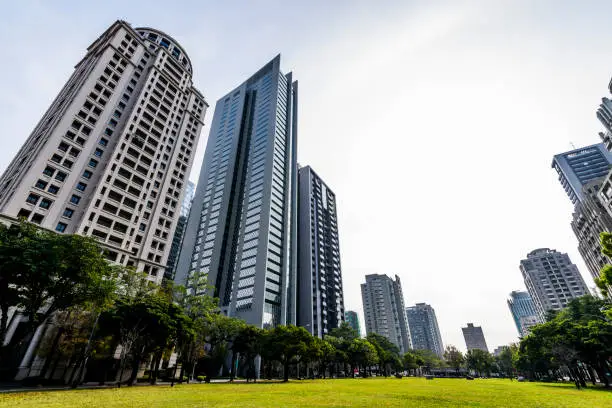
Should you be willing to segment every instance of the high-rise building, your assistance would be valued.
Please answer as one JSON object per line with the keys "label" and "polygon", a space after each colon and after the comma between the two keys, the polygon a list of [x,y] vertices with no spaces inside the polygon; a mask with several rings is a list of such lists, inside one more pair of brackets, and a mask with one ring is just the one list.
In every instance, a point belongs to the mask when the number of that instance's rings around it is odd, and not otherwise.
{"label": "high-rise building", "polygon": [[86,54],[0,179],[0,214],[8,220],[15,220],[19,217],[59,233],[73,233],[96,237],[105,248],[108,260],[146,272],[153,281],[160,282],[165,269],[172,239],[179,216],[179,208],[191,168],[206,110],[208,106],[202,94],[192,86],[192,67],[188,55],[175,39],[158,30],[150,28],[133,28],[125,22],[117,21],[89,46]]}
{"label": "high-rise building", "polygon": [[529,329],[535,324],[540,323],[537,314],[533,301],[527,291],[512,291],[507,302],[508,306],[512,315],[520,337],[524,337],[529,333]]}
{"label": "high-rise building", "polygon": [[440,332],[435,312],[433,308],[429,305],[424,303],[417,303],[415,306],[407,307],[406,312],[413,349],[429,349],[441,358],[444,353],[444,349]]}
{"label": "high-rise building", "polygon": [[361,284],[362,299],[364,311],[366,332],[367,334],[374,333],[384,336],[397,346],[400,350],[403,353],[412,348],[411,338],[406,315],[400,278],[396,275],[394,280],[387,276],[382,274],[371,274],[366,276],[366,283]]}
{"label": "high-rise building", "polygon": [[587,183],[592,180],[606,176],[612,165],[612,154],[606,149],[602,143],[588,146],[563,153],[555,155],[553,159],[552,166],[558,173],[559,180],[573,204],[583,199],[582,187]]}
{"label": "high-rise building", "polygon": [[334,328],[338,327],[345,318],[336,204],[335,194],[310,166],[299,168],[298,233],[299,248],[298,253],[298,310],[297,323],[312,333],[321,338]]}
{"label": "high-rise building", "polygon": [[569,301],[575,298],[589,294],[588,289],[576,265],[572,263],[568,255],[549,248],[541,248],[530,252],[520,263],[520,268],[527,289],[534,303],[537,314],[540,321],[545,321],[546,312],[550,310],[559,310],[565,307]]}
{"label": "high-rise building", "polygon": [[166,268],[164,278],[168,280],[173,280],[178,256],[181,248],[188,216],[195,192],[195,186],[193,182],[188,181],[185,191],[185,194],[180,209],[180,214],[173,238]]}
{"label": "high-rise building", "polygon": [[347,311],[346,314],[346,321],[350,326],[351,328],[357,332],[358,336],[361,336],[361,332],[359,320],[358,315],[355,311]]}
{"label": "high-rise building", "polygon": [[271,327],[280,324],[296,324],[297,226],[297,82],[293,81],[291,73],[285,75],[280,72],[280,54],[217,102],[197,188],[189,218],[175,279],[198,293],[205,290],[199,286],[202,277],[206,277],[214,295],[220,299],[220,307],[225,314],[236,317],[259,327]]}
{"label": "high-rise building", "polygon": [[612,216],[606,210],[602,202],[598,197],[600,190],[603,194],[612,195],[612,188],[608,182],[605,186],[605,190],[600,189],[605,178],[599,178],[586,183],[583,187],[583,200],[575,205],[574,212],[572,216],[571,226],[578,241],[578,249],[591,275],[594,279],[599,278],[601,269],[606,264],[612,263],[612,259],[602,253],[602,249],[600,241],[600,234],[603,232],[612,232]]}
{"label": "high-rise building", "polygon": [[485,339],[482,328],[479,326],[474,326],[473,323],[468,323],[467,326],[462,328],[463,335],[466,343],[467,350],[479,349],[488,352],[488,348]]}

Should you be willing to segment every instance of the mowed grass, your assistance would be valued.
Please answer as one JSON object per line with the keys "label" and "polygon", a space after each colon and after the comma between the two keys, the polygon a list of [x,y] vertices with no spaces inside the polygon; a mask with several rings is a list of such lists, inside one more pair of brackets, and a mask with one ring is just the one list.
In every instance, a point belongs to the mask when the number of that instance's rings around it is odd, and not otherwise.
{"label": "mowed grass", "polygon": [[371,379],[348,379],[301,381],[293,381],[287,384],[280,383],[234,384],[223,383],[179,385],[172,388],[166,386],[146,387],[126,387],[119,389],[78,390],[0,394],[0,407],[22,408],[61,407],[178,407],[182,408],[199,407],[346,407],[350,406],[369,407],[549,407],[553,408],[570,407],[612,407],[612,392],[599,389],[576,390],[572,385],[560,384],[521,383],[493,379],[468,381],[463,379],[441,379],[427,380],[420,378],[375,378]]}

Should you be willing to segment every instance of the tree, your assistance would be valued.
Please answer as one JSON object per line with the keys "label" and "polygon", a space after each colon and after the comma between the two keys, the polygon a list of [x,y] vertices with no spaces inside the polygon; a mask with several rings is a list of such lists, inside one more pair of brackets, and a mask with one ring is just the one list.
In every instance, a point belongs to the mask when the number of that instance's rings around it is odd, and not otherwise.
{"label": "tree", "polygon": [[388,376],[391,374],[391,370],[397,370],[401,368],[401,363],[399,355],[399,348],[385,337],[375,333],[370,333],[366,338],[375,348],[377,352],[379,366],[381,369],[384,376]]}
{"label": "tree", "polygon": [[444,356],[445,361],[447,362],[450,367],[454,368],[456,373],[458,374],[465,361],[463,354],[453,345],[448,345],[445,349]]}
{"label": "tree", "polygon": [[414,372],[418,367],[419,369],[419,364],[417,364],[417,358],[414,354],[410,352],[406,352],[402,357],[402,362],[403,368],[409,372]]}
{"label": "tree", "polygon": [[419,349],[410,351],[418,358],[417,362],[422,363],[419,365],[425,368],[425,372],[429,372],[433,368],[439,368],[443,366],[443,361],[432,351],[428,349]]}
{"label": "tree", "polygon": [[348,351],[349,360],[351,363],[353,374],[355,367],[359,368],[362,376],[366,376],[366,368],[370,367],[378,362],[378,355],[374,346],[368,341],[364,339],[356,338],[350,344]]}
{"label": "tree", "polygon": [[268,331],[264,346],[267,350],[269,358],[273,359],[281,363],[283,367],[283,378],[284,382],[288,382],[290,365],[300,361],[306,354],[313,341],[312,335],[304,328],[291,325],[286,326],[280,325]]}
{"label": "tree", "polygon": [[475,371],[478,377],[484,374],[490,374],[491,366],[492,368],[493,360],[491,354],[483,350],[477,349],[472,349],[467,352],[465,359],[467,368]]}
{"label": "tree", "polygon": [[501,352],[494,359],[496,365],[500,374],[512,379],[514,374],[514,355],[517,350],[517,344],[511,344],[511,345],[503,347]]}
{"label": "tree", "polygon": [[[231,349],[233,353],[239,355],[241,359],[246,365],[246,374],[247,382],[252,378],[256,383],[256,371],[255,360],[261,349],[263,334],[262,330],[252,325],[244,325],[239,331],[233,342]],[[232,369],[231,381],[233,381],[234,374],[234,370]]]}
{"label": "tree", "polygon": [[[207,351],[201,360],[206,378],[205,380],[208,384],[212,378],[216,376],[222,367],[226,357],[230,349],[230,345],[242,330],[246,324],[244,321],[226,316],[222,314],[214,313],[205,317],[204,322],[203,331],[204,339],[207,345]],[[232,366],[235,366],[235,356],[232,359]]]}
{"label": "tree", "polygon": [[0,225],[0,309],[2,316],[0,323],[0,335],[5,337],[7,312],[10,307],[19,308],[22,314],[27,318],[26,329],[15,342],[24,341],[32,335],[38,326],[45,322],[58,311],[87,304],[105,305],[113,296],[116,288],[116,269],[109,264],[104,257],[102,249],[94,238],[75,235],[64,235],[45,230],[25,222],[10,226]]}

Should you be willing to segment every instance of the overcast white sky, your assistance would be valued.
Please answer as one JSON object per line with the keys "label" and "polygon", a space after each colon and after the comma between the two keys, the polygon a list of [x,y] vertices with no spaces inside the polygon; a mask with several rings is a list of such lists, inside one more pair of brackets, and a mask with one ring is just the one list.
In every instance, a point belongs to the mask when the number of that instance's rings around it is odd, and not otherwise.
{"label": "overcast white sky", "polygon": [[[152,26],[168,33],[183,45],[194,65],[194,82],[211,104],[280,52],[284,72],[292,71],[299,82],[299,163],[312,165],[337,194],[346,309],[361,310],[360,284],[368,272],[400,275],[407,305],[425,301],[435,307],[444,342],[465,349],[460,327],[469,321],[482,326],[490,349],[515,340],[517,333],[505,302],[509,291],[524,288],[518,267],[519,260],[534,248],[547,247],[570,253],[590,287],[594,285],[578,253],[570,225],[572,207],[550,166],[553,154],[570,149],[570,140],[577,146],[597,143],[600,126],[594,114],[612,75],[610,23],[612,1],[313,1],[303,2],[277,1],[114,1],[94,2],[3,0],[0,29],[4,59],[0,67],[0,118],[2,122],[0,171],[4,170],[89,46],[115,19],[123,19],[135,26]],[[197,180],[213,109],[209,111],[191,178]]]}

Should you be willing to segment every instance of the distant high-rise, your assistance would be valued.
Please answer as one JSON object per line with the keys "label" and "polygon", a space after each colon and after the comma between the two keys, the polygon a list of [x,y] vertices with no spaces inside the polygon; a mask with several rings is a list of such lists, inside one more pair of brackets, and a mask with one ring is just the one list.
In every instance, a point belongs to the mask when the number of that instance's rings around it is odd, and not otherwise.
{"label": "distant high-rise", "polygon": [[365,320],[366,334],[375,333],[386,337],[399,348],[402,353],[412,348],[410,334],[405,311],[404,302],[400,279],[396,274],[395,281],[386,275],[378,274],[366,275],[366,283],[361,284],[361,288]]}
{"label": "distant high-rise", "polygon": [[109,260],[145,272],[152,281],[161,282],[166,266],[172,240],[179,217],[179,208],[190,172],[206,110],[208,105],[200,92],[192,86],[192,66],[188,55],[175,39],[158,30],[150,28],[133,28],[125,22],[117,21],[89,46],[86,54],[0,179],[0,214],[11,221],[22,218],[58,233],[92,236],[101,243]]}
{"label": "distant high-rise", "polygon": [[347,311],[346,314],[346,321],[350,326],[352,328],[357,332],[358,336],[361,336],[361,332],[359,320],[358,315],[356,312],[352,311]]}
{"label": "distant high-rise", "polygon": [[407,307],[406,312],[413,349],[427,349],[442,357],[444,352],[443,344],[435,312],[433,308],[429,305],[424,303],[417,303],[415,306]]}
{"label": "distant high-rise", "polygon": [[533,302],[528,292],[522,291],[512,291],[507,302],[508,306],[512,315],[520,337],[523,337],[527,335],[531,327],[539,322],[538,316]]}
{"label": "distant high-rise", "polygon": [[612,154],[606,149],[602,143],[588,146],[563,153],[555,155],[551,166],[558,172],[559,180],[573,204],[583,199],[582,187],[591,180],[597,179],[606,176],[612,165]]}
{"label": "distant high-rise", "polygon": [[544,321],[547,310],[559,310],[565,307],[569,301],[575,298],[589,294],[588,289],[576,265],[572,263],[568,255],[548,248],[540,248],[529,253],[526,259],[521,260],[520,268],[527,289],[533,301],[539,320]]}
{"label": "distant high-rise", "polygon": [[297,82],[293,81],[291,73],[285,75],[280,72],[280,54],[239,86],[217,101],[197,189],[189,218],[175,279],[197,293],[205,290],[200,285],[200,277],[206,277],[214,295],[220,299],[220,307],[225,314],[243,319],[247,323],[262,327],[296,323],[297,223]]}
{"label": "distant high-rise", "polygon": [[467,350],[479,349],[488,352],[488,348],[485,339],[482,328],[479,326],[474,326],[473,323],[468,323],[467,326],[462,328],[463,335],[466,343]]}
{"label": "distant high-rise", "polygon": [[297,319],[298,325],[304,327],[312,334],[321,338],[345,320],[343,290],[335,194],[311,168],[307,166],[299,169],[298,232],[299,249],[298,254],[298,314]]}
{"label": "distant high-rise", "polygon": [[187,219],[191,206],[195,191],[195,186],[193,182],[188,181],[185,191],[185,195],[181,204],[180,210],[180,214],[175,231],[172,242],[165,273],[164,278],[168,280],[173,280],[177,260],[184,236]]}

